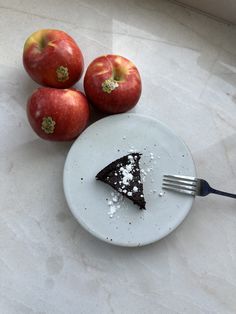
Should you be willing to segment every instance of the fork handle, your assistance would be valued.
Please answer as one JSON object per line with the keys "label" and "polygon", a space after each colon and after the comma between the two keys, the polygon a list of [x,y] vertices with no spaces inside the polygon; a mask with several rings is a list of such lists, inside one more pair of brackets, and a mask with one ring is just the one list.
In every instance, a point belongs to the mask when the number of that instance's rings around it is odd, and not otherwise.
{"label": "fork handle", "polygon": [[235,198],[236,198],[236,194],[232,194],[232,193],[225,192],[218,190],[215,189],[210,187],[209,192],[210,193],[212,193],[228,197]]}

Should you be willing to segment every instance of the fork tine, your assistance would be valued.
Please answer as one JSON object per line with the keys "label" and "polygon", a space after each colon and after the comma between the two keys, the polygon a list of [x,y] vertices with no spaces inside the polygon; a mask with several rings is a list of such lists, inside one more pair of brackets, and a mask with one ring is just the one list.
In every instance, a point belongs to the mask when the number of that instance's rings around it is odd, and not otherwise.
{"label": "fork tine", "polygon": [[197,178],[195,177],[188,176],[176,175],[164,175],[164,178],[171,179],[181,180],[193,182],[197,182]]}
{"label": "fork tine", "polygon": [[162,185],[163,189],[166,189],[178,192],[183,193],[190,195],[196,195],[197,189],[197,182],[198,184],[197,178],[193,177],[182,176],[176,175],[164,175],[163,177],[163,181]]}
{"label": "fork tine", "polygon": [[179,183],[171,182],[163,182],[162,185],[164,187],[171,187],[181,189],[192,191],[196,191],[196,186],[186,185],[181,184],[181,186]]}
{"label": "fork tine", "polygon": [[185,185],[190,187],[193,186],[197,186],[197,181],[191,181],[182,179],[180,180],[181,179],[172,178],[164,177],[163,179],[163,183],[169,184],[170,183],[181,185]]}
{"label": "fork tine", "polygon": [[162,185],[163,189],[165,189],[181,193],[190,195],[195,196],[196,194],[196,190],[187,189],[180,187],[182,188],[178,187],[175,187],[177,186],[164,184]]}

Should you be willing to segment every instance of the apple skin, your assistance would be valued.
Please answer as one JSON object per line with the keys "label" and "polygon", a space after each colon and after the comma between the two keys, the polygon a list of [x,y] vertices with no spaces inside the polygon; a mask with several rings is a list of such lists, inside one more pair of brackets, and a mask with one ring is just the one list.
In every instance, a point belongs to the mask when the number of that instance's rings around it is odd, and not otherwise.
{"label": "apple skin", "polygon": [[125,112],[133,108],[137,103],[141,95],[142,87],[140,75],[135,65],[129,60],[121,56],[115,55],[105,55],[95,59],[88,67],[84,79],[84,87],[85,93],[90,103],[102,112],[112,114]]}
{"label": "apple skin", "polygon": [[42,87],[34,91],[28,100],[27,105],[27,114],[29,122],[32,128],[38,136],[44,139],[54,141],[67,141],[75,139],[85,128],[87,126],[89,119],[89,105],[87,99],[83,93],[74,89],[58,89]]}
{"label": "apple skin", "polygon": [[75,41],[66,33],[60,30],[48,29],[44,29],[33,33],[29,36],[24,45],[23,56],[23,64],[27,72],[32,79],[40,85],[58,88],[68,88],[72,86],[81,78],[84,67],[84,61],[82,53]]}

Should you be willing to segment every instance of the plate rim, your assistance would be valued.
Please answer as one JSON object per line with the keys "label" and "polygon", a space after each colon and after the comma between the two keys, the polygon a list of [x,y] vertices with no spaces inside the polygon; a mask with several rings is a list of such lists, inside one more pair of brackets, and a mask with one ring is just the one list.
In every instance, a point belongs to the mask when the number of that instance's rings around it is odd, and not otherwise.
{"label": "plate rim", "polygon": [[[153,244],[153,243],[157,242],[165,237],[171,233],[175,230],[182,224],[192,208],[195,198],[193,195],[191,198],[192,200],[189,208],[183,216],[181,220],[174,225],[171,230],[167,230],[158,238],[154,240],[150,241],[145,241],[141,243],[133,243],[135,242],[130,243],[126,242],[127,243],[116,241],[111,241],[102,236],[98,233],[86,225],[79,217],[73,209],[72,205],[67,194],[67,189],[65,181],[66,173],[66,168],[70,154],[74,145],[80,140],[80,135],[73,143],[70,148],[68,152],[64,163],[63,174],[63,189],[66,202],[73,216],[80,225],[88,232],[93,236],[98,239],[108,244],[111,244],[115,246],[122,247],[127,247],[131,248],[140,247]],[[129,113],[125,112],[127,113],[122,113],[114,115],[110,115],[102,118],[89,125],[83,132],[82,134],[86,133],[87,129],[96,125],[96,124],[103,123],[104,120],[108,120],[120,116],[137,116],[144,119],[151,120],[165,128],[167,131],[179,140],[188,152],[192,162],[193,166],[194,176],[196,176],[196,166],[194,161],[193,156],[188,146],[182,138],[177,133],[173,132],[171,128],[167,125],[161,121],[153,117],[146,115],[138,113]]]}

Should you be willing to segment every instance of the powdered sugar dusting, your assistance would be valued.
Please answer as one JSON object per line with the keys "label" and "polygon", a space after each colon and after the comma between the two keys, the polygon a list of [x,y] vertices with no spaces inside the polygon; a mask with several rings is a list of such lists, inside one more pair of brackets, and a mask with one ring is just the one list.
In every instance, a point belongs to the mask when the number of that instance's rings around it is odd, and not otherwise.
{"label": "powdered sugar dusting", "polygon": [[[141,180],[143,184],[146,180],[146,177],[153,171],[153,167],[151,167],[151,164],[156,162],[153,160],[155,159],[154,154],[153,152],[148,153],[150,154],[145,154],[146,159],[148,162],[148,164],[145,168],[145,164],[146,166],[147,162],[146,163],[144,162],[142,167],[140,167],[141,179]],[[154,182],[153,179],[151,179],[152,183]],[[147,150],[147,148],[143,149],[146,150]]]}
{"label": "powdered sugar dusting", "polygon": [[136,186],[133,187],[133,192],[138,192],[138,187]]}
{"label": "powdered sugar dusting", "polygon": [[[133,154],[140,152],[143,157],[140,163],[139,162],[140,174],[141,177],[138,183],[144,183],[146,180],[145,186],[149,186],[149,190],[145,194],[162,197],[165,192],[156,190],[155,182],[153,172],[156,168],[157,161],[161,157],[155,152],[150,151],[147,147],[137,150],[134,146],[130,146],[130,148],[128,151],[128,163],[118,165],[119,168],[114,172],[114,176],[119,176],[119,179],[113,184],[119,184],[118,192],[112,192],[111,196],[107,202],[109,209],[107,213],[111,219],[121,207],[121,202],[123,199],[123,195],[131,197],[140,191],[137,185],[130,188],[130,182],[134,179],[135,171],[139,170],[136,162],[139,157]],[[126,140],[125,134],[121,139]],[[144,197],[143,193],[140,197]]]}
{"label": "powdered sugar dusting", "polygon": [[109,208],[109,211],[106,213],[108,214],[110,218],[114,218],[113,217],[117,211],[121,206],[121,204],[120,204],[123,199],[123,195],[117,192],[111,192],[111,195],[109,199],[107,199],[107,204]]}
{"label": "powdered sugar dusting", "polygon": [[115,203],[119,202],[118,201],[118,196],[116,195],[112,197],[112,201]]}
{"label": "powdered sugar dusting", "polygon": [[128,153],[137,153],[137,149],[135,149],[132,145],[128,151]]}
{"label": "powdered sugar dusting", "polygon": [[116,211],[116,207],[112,205],[108,208],[110,209],[108,213],[108,215],[112,218],[114,214]]}
{"label": "powdered sugar dusting", "polygon": [[[134,159],[132,155],[130,155],[129,154],[128,159],[130,163],[126,165],[123,167],[121,167],[119,171],[121,172],[122,178],[122,182],[125,186],[129,185],[130,181],[133,179],[133,175],[132,173],[135,163]],[[124,191],[126,190],[123,190],[124,194],[125,193]]]}

